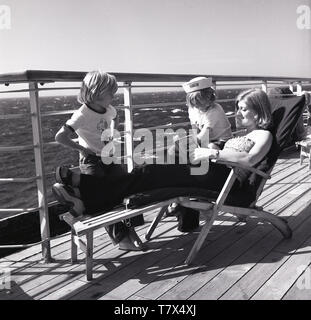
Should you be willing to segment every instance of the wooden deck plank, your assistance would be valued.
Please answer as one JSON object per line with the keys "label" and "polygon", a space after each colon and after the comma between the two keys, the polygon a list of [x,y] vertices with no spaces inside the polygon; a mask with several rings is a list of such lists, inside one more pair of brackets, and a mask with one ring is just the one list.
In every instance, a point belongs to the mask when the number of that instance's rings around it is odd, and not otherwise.
{"label": "wooden deck plank", "polygon": [[[107,277],[113,273],[118,271],[119,268],[123,268],[132,261],[129,259],[135,260],[140,255],[144,254],[144,252],[129,252],[121,251],[116,247],[115,247],[103,256],[102,252],[96,252],[94,256],[94,260],[95,264],[94,267],[94,279],[91,283],[96,283],[96,279],[100,277],[102,278]],[[79,280],[86,284],[90,284],[87,282],[85,282],[85,277],[84,273],[80,273],[74,280]],[[167,232],[168,228],[164,224],[162,232]],[[147,226],[145,226],[143,230],[142,230],[137,234],[145,233]],[[56,283],[59,280],[55,279]],[[59,282],[60,286],[63,284]],[[159,229],[161,230],[161,226]],[[83,266],[84,269],[84,265]]]}
{"label": "wooden deck plank", "polygon": [[[199,284],[197,285],[193,282],[190,280],[184,280],[186,281],[184,287],[185,287],[184,291],[188,292],[185,294],[187,295],[180,296],[180,291],[182,291],[183,289],[180,287],[184,285],[182,283],[178,284],[175,288],[171,289],[175,292],[173,293],[166,293],[163,297],[162,295],[161,299],[176,299],[174,298],[181,299],[187,299],[188,297],[189,291],[189,287],[194,287],[198,290],[197,286],[202,284],[201,282],[201,278],[199,275],[197,280]],[[281,212],[283,213],[279,215],[286,215],[286,212]],[[192,290],[195,292],[195,289]],[[210,277],[212,274],[211,272]],[[177,293],[177,297],[176,295]]]}
{"label": "wooden deck plank", "polygon": [[[295,229],[292,239],[282,241],[277,245],[272,248],[271,252],[262,259],[252,268],[225,293],[221,298],[226,300],[247,299],[251,299],[261,286],[263,286],[268,279],[273,275],[275,271],[279,269],[285,261],[289,258],[284,249],[284,245],[287,245],[287,253],[296,248],[301,242],[305,240],[306,235],[303,236],[303,232],[308,232],[309,224],[306,225],[306,219],[310,224],[309,213],[309,209],[307,206],[304,211],[297,216],[296,219],[290,221],[291,226]],[[282,247],[284,251],[282,253],[277,247]]]}
{"label": "wooden deck plank", "polygon": [[304,270],[292,286],[283,297],[282,299],[285,300],[311,300],[311,264],[307,265],[301,265],[298,271],[298,272]]}
{"label": "wooden deck plank", "polygon": [[[180,242],[179,244],[180,239],[177,237],[181,234],[176,230],[176,226],[169,232],[171,233],[165,233],[164,240],[169,240],[168,237],[172,232],[170,241],[171,240],[175,240],[170,243],[170,247],[169,248],[174,245],[178,245],[180,248]],[[153,253],[149,253],[149,255],[153,255],[152,259],[155,259],[156,261],[161,260],[161,256],[162,256],[166,257],[169,252],[167,254],[163,249],[163,252],[161,251]],[[117,281],[121,282],[122,283],[120,280],[122,275],[122,273],[125,280],[126,281],[129,277],[129,273],[127,269],[123,269],[116,277]],[[146,264],[149,265],[151,264],[147,261],[139,261],[138,264],[137,268],[139,272],[145,269],[141,266]],[[111,281],[112,285],[116,286],[116,284],[114,280],[113,282],[110,275],[108,280],[111,280]],[[164,245],[169,242],[161,240],[161,234],[157,241],[161,241],[165,244]],[[107,282],[104,278],[103,287],[107,287]],[[97,296],[99,296],[105,293],[93,293]],[[193,241],[193,237],[189,237],[189,241]],[[144,256],[142,256],[142,259],[144,260],[147,258]],[[135,268],[134,264],[130,267]],[[150,242],[153,244],[154,240]]]}
{"label": "wooden deck plank", "polygon": [[[205,245],[200,254],[194,262],[192,270],[179,276],[179,280],[177,286],[173,278],[177,276],[175,270],[172,270],[174,276],[170,276],[169,273],[164,276],[162,280],[172,278],[171,284],[168,280],[166,283],[166,291],[163,298],[161,294],[161,299],[165,299],[165,295],[169,295],[168,299],[186,299],[188,294],[188,290],[192,291],[192,287],[196,287],[198,285],[190,281],[186,281],[191,277],[198,277],[203,274],[207,269],[205,265],[214,259],[223,252],[227,250],[228,244],[234,244],[242,238],[251,230],[256,226],[251,220],[248,224],[240,223],[236,227],[225,234],[220,238],[212,242]],[[151,298],[149,295],[155,295],[154,291],[150,290],[146,288],[143,293],[144,293],[144,297]],[[141,291],[138,295],[142,296]],[[187,286],[183,284],[187,282]],[[178,290],[175,291],[176,287]]]}
{"label": "wooden deck plank", "polygon": [[302,272],[301,267],[311,262],[311,255],[310,251],[311,247],[311,237],[306,242],[302,244],[303,248],[296,250],[291,256],[273,275],[257,292],[252,298],[258,300],[280,300],[298,279]]}
{"label": "wooden deck plank", "polygon": [[[26,257],[26,261],[22,259],[22,263],[25,262],[20,268],[18,268],[12,272],[12,278],[13,284],[10,292],[11,298],[16,297],[16,293],[17,294],[21,292],[20,286],[26,283],[28,284],[25,286],[35,286],[38,281],[39,281],[40,275],[47,274],[47,272],[50,276],[52,271],[58,268],[62,269],[64,263],[69,263],[70,249],[70,244],[69,237],[67,236],[67,240],[65,243],[59,242],[53,249],[54,258],[58,259],[61,261],[46,264],[40,262],[41,257],[41,253],[38,253],[29,257]],[[15,263],[11,266],[15,267]]]}
{"label": "wooden deck plank", "polygon": [[[192,299],[196,299],[196,297],[200,297],[197,299],[208,299],[212,300],[219,299],[223,293],[227,291],[230,287],[246,273],[263,257],[264,257],[266,253],[272,251],[268,242],[271,238],[275,241],[281,241],[281,236],[275,231],[272,235],[270,231],[268,234],[263,238],[267,240],[268,245],[264,246],[262,245],[263,239],[257,243],[247,251],[235,260],[231,265],[227,267],[203,287],[192,296]],[[269,227],[271,230],[272,228],[270,225]]]}
{"label": "wooden deck plank", "polygon": [[273,169],[271,176],[271,177],[267,182],[265,186],[266,188],[270,185],[275,183],[279,183],[284,178],[293,174],[298,170],[303,170],[303,168],[298,167],[298,160],[294,159],[288,159],[281,163],[277,162]]}
{"label": "wooden deck plank", "polygon": [[[31,260],[31,264],[27,262],[24,268],[20,268],[12,273],[13,283],[12,287],[9,293],[12,299],[18,297],[18,295],[32,289],[42,283],[48,283],[47,279],[42,279],[42,277],[52,278],[56,277],[52,271],[54,270],[61,269],[60,272],[65,273],[69,271],[68,278],[72,278],[70,271],[75,268],[77,268],[77,265],[72,266],[69,261],[70,253],[70,245],[69,236],[65,236],[69,239],[64,243],[62,242],[58,243],[56,247],[53,247],[53,253],[57,263],[52,263],[46,264],[42,263],[38,263],[41,258],[41,253],[36,254],[26,258],[27,260]],[[94,247],[96,256],[98,247],[102,254],[112,249],[113,245],[103,228],[102,230],[96,231],[95,237],[95,243]],[[80,252],[79,254],[80,260],[83,256]],[[138,229],[144,229],[147,227],[139,227]],[[83,274],[83,265],[80,271]],[[23,291],[20,290],[24,285],[25,287]],[[151,218],[149,216],[146,220]]]}
{"label": "wooden deck plank", "polygon": [[[104,265],[100,264],[100,265],[94,267],[94,277],[95,279],[99,277],[101,277],[101,279],[104,277],[110,276],[111,275],[104,270]],[[158,227],[157,230],[158,233],[161,232],[160,234],[161,236],[161,233],[165,234],[167,238],[168,234],[166,232],[168,231],[167,226],[169,226],[170,224],[167,225],[166,226],[166,228],[164,224],[163,225],[164,228],[162,232],[161,230],[162,229]],[[176,225],[175,218],[170,218],[168,222],[170,221],[172,222],[171,226],[169,227],[172,229],[176,229]],[[70,297],[70,293],[72,288],[69,285],[68,292],[68,298]],[[173,239],[176,237],[174,236],[171,238]],[[74,291],[72,294],[76,294]],[[166,222],[165,223],[166,224]]]}
{"label": "wooden deck plank", "polygon": [[[189,253],[195,239],[197,235],[193,235],[193,239],[176,250],[178,252],[172,252],[168,257],[164,257],[153,267],[138,273],[135,279],[130,279],[126,281],[119,286],[103,296],[99,299],[129,299],[131,295],[135,294],[138,290],[143,288],[151,282],[168,273],[170,274],[168,280],[171,276],[172,272],[176,270],[176,273],[183,273],[183,269],[187,274],[193,267],[186,266],[184,262],[186,258]],[[208,245],[209,241],[216,239],[216,234],[219,239],[223,235],[230,230],[230,227],[234,227],[234,223],[229,219],[215,224],[219,227],[217,227],[217,231],[213,236],[207,237],[205,245]]]}
{"label": "wooden deck plank", "polygon": [[[283,239],[279,232],[271,226],[265,226],[267,233],[268,234],[259,241],[251,248],[241,256],[231,265],[226,268],[219,274],[197,292],[192,298],[195,299],[199,297],[206,299],[218,299],[231,287],[241,278],[253,267],[270,252],[271,252],[276,245],[282,241],[286,242],[288,241]],[[308,220],[308,216],[309,215],[305,214],[305,221],[300,216],[300,223],[304,223],[307,218]],[[294,228],[294,223],[289,225]],[[297,219],[291,221],[297,222]]]}
{"label": "wooden deck plank", "polygon": [[260,198],[258,203],[263,206],[265,207],[270,205],[275,202],[278,202],[280,197],[283,197],[284,195],[289,193],[293,191],[297,186],[298,185],[306,183],[310,181],[310,177],[303,172],[297,171],[299,172],[295,172],[295,176],[291,175],[286,177],[282,179],[282,183],[278,182],[273,184],[268,188],[264,189],[264,191]]}
{"label": "wooden deck plank", "polygon": [[294,174],[298,171],[303,171],[303,168],[300,168],[297,166],[298,160],[289,159],[282,163],[277,162],[272,172],[271,177],[267,182],[265,186],[266,187],[265,189],[269,188],[269,185],[281,182],[284,178],[288,177]]}
{"label": "wooden deck plank", "polygon": [[[116,273],[121,269],[126,268],[126,266],[140,257],[145,252],[132,252],[128,253],[120,251],[116,248],[115,248],[108,253],[104,255],[104,259],[97,259],[103,256],[102,254],[96,255],[95,258],[96,263],[94,266],[94,279],[91,284],[94,285],[98,282],[97,278],[101,278],[100,279],[108,277]],[[85,281],[85,277],[84,272],[79,272],[73,279],[69,279],[65,282],[59,281],[59,277],[54,279],[48,283],[48,286],[53,288],[53,290],[46,290],[41,294],[38,295],[35,291],[29,293],[36,295],[36,298],[45,299],[61,299],[64,297],[69,298],[69,295],[76,294],[76,292],[81,291],[86,287],[90,285],[89,283]],[[80,265],[83,271],[85,271],[85,265]],[[54,288],[56,288],[60,288],[59,292],[55,292]],[[75,287],[75,285],[78,280],[81,284]],[[38,288],[35,289],[38,291]]]}
{"label": "wooden deck plank", "polygon": [[[152,281],[139,291],[135,294],[148,299],[156,299],[178,283],[186,277],[192,271],[197,270],[201,267],[198,260],[191,266],[185,268],[184,261],[188,253],[180,257],[175,263],[175,264],[163,270],[162,275],[159,271],[156,278],[150,278]],[[233,241],[237,237],[237,233],[242,235],[246,224],[240,223],[236,223],[233,229],[230,222],[229,226],[225,221],[222,225],[214,229],[218,237],[214,237],[210,238],[210,233],[206,238],[211,242],[205,242],[202,247],[202,251],[205,255],[209,255],[211,258],[224,249],[228,245],[223,245],[227,242]],[[239,228],[239,231],[236,230]]]}
{"label": "wooden deck plank", "polygon": [[[98,299],[103,293],[108,292],[128,278],[135,277],[136,273],[142,270],[146,269],[154,264],[159,260],[160,260],[162,255],[168,255],[169,253],[165,249],[165,245],[170,244],[169,247],[174,249],[176,245],[178,246],[182,245],[183,241],[176,241],[176,231],[175,228],[166,233],[166,238],[162,241],[154,241],[152,247],[154,249],[147,252],[129,252],[124,255],[124,259],[119,261],[119,267],[116,271],[112,273],[104,269],[104,265],[100,264],[94,273],[97,275],[98,279],[90,284],[85,282],[85,286],[79,290],[72,291],[71,287],[63,287],[66,291],[66,296],[62,296],[68,299],[90,299],[94,298]],[[59,293],[55,293],[44,298],[48,299],[60,299]],[[192,237],[182,237],[186,241],[190,241]],[[175,244],[173,243],[175,238]],[[137,263],[138,259],[140,263]]]}
{"label": "wooden deck plank", "polygon": [[[34,260],[40,260],[42,256],[41,250],[41,246],[39,245],[35,245],[18,252],[14,253],[7,256],[4,259],[8,261],[11,261],[12,264],[16,262],[19,262],[23,260],[28,260],[33,257],[35,257]],[[67,232],[67,234],[62,235],[62,237],[55,239],[51,240],[51,247],[56,247],[65,243],[68,242],[69,237]]]}
{"label": "wooden deck plank", "polygon": [[[310,263],[311,259],[311,237],[308,237],[306,241],[305,239],[307,235],[307,230],[310,230],[311,226],[311,217],[304,223],[303,227],[298,229],[294,241],[296,245],[295,246],[292,242],[288,247],[287,253],[289,256],[284,262],[281,267],[277,269],[275,273],[264,283],[254,295],[252,299],[258,300],[267,299],[274,299],[280,300],[292,286],[303,271],[300,267]],[[276,247],[274,251],[281,252]],[[282,243],[282,250],[285,247]]]}
{"label": "wooden deck plank", "polygon": [[[251,228],[238,240],[233,241],[233,243],[228,242],[226,248],[211,259],[207,259],[203,254],[200,260],[201,267],[194,273],[192,273],[159,298],[164,300],[181,299],[188,299],[211,279],[219,273],[224,268],[231,263],[251,246],[263,236],[261,228],[257,227],[256,228],[253,223],[253,228]],[[248,222],[247,226],[251,224]]]}
{"label": "wooden deck plank", "polygon": [[[85,265],[83,263],[72,265],[69,260],[70,252],[69,241],[66,249],[55,255],[57,262],[54,264],[48,264],[43,266],[39,266],[36,277],[31,281],[29,281],[29,274],[33,273],[33,267],[27,270],[19,271],[19,275],[20,279],[18,287],[18,291],[22,287],[24,292],[28,292],[35,291],[38,287],[42,288],[42,284],[47,287],[51,280],[60,276],[59,282],[63,284],[66,278],[69,281],[77,277],[82,277],[84,274]],[[107,234],[95,238],[95,247],[94,256],[95,258],[104,254],[106,256],[108,251],[109,256],[107,258],[111,259],[115,258],[124,254],[124,252],[114,250],[113,246]],[[80,261],[85,256],[80,251],[78,256]],[[49,267],[50,272],[44,272],[39,268],[46,268]],[[140,233],[145,232],[146,226],[140,228]],[[104,244],[99,245],[102,241],[102,237],[105,239]],[[51,271],[56,270],[56,275]],[[46,287],[43,291],[47,292]],[[57,272],[58,268],[60,271]],[[15,280],[19,278],[15,278]]]}
{"label": "wooden deck plank", "polygon": [[[267,211],[286,217],[294,231],[292,239],[284,241],[273,227],[266,224],[257,224],[256,219],[250,219],[246,224],[237,222],[236,218],[226,214],[220,216],[208,237],[201,254],[191,267],[185,266],[183,262],[195,238],[194,235],[181,235],[176,229],[176,221],[161,222],[155,232],[156,238],[150,241],[150,252],[121,252],[112,245],[108,237],[103,231],[99,232],[94,240],[95,260],[94,272],[95,280],[87,283],[84,277],[84,264],[80,262],[83,256],[80,252],[78,264],[74,265],[69,264],[70,252],[69,235],[52,241],[52,253],[57,261],[51,264],[41,264],[41,246],[35,246],[7,257],[0,259],[0,267],[10,266],[13,276],[12,294],[9,295],[0,291],[0,300],[11,299],[128,299],[132,300],[167,299],[296,299],[311,298],[310,288],[302,290],[298,287],[303,282],[311,267],[311,258],[310,254],[311,238],[309,232],[311,225],[310,210],[311,188],[311,173],[306,165],[300,166],[298,157],[279,159],[272,173],[272,179],[268,180],[258,204],[263,205]],[[139,234],[143,233],[155,212],[146,214],[148,222],[140,228]],[[305,266],[297,272],[298,266]]]}
{"label": "wooden deck plank", "polygon": [[[12,265],[16,262],[19,262],[28,260],[33,261],[37,261],[41,260],[41,246],[39,245],[35,245],[18,252],[17,252],[0,259],[0,263],[3,259],[3,261],[11,261]],[[51,240],[52,253],[52,257],[55,252],[58,253],[57,248],[61,247],[69,241],[70,237],[70,232],[69,232],[56,239]],[[147,223],[152,219],[150,218],[148,222],[148,218],[154,215],[154,212],[150,212],[144,215]],[[100,231],[95,231],[94,238],[98,237],[99,235],[104,233],[103,230],[98,230]]]}

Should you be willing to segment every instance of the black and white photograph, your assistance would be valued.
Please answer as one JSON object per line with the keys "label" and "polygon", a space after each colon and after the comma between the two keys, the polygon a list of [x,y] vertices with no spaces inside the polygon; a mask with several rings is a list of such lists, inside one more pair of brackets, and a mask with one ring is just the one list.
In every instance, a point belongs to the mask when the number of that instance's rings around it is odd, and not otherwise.
{"label": "black and white photograph", "polygon": [[0,0],[0,300],[102,300],[105,316],[116,319],[171,318],[191,319],[202,318],[207,301],[292,300],[311,300],[311,0]]}

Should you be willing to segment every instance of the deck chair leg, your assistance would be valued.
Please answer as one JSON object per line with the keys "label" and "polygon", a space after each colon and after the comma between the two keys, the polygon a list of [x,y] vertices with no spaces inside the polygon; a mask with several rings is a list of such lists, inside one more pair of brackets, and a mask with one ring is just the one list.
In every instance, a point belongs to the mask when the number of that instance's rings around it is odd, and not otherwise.
{"label": "deck chair leg", "polygon": [[[190,265],[199,251],[204,242],[204,241],[210,230],[213,224],[218,213],[218,211],[216,210],[212,210],[212,214],[210,215],[206,214],[207,218],[207,219],[201,230],[199,235],[188,256],[185,262],[188,265]],[[211,211],[210,209],[209,212]]]}
{"label": "deck chair leg", "polygon": [[93,258],[93,231],[86,233],[86,276],[88,281],[92,280]]}
{"label": "deck chair leg", "polygon": [[231,213],[237,218],[238,222],[246,222],[247,220],[247,216],[245,215],[240,214],[236,213]]}
{"label": "deck chair leg", "polygon": [[71,263],[73,264],[77,262],[77,245],[75,241],[75,237],[76,237],[74,230],[72,228],[71,233]]}
{"label": "deck chair leg", "polygon": [[168,207],[169,206],[165,206],[161,208],[161,209],[157,215],[152,222],[146,233],[145,238],[146,240],[150,240],[151,237],[155,229],[162,218]]}
{"label": "deck chair leg", "polygon": [[273,214],[263,210],[260,210],[259,212],[258,210],[256,216],[268,221],[269,222],[282,233],[283,237],[287,239],[292,237],[292,231],[288,224],[286,220],[280,217],[273,215]]}

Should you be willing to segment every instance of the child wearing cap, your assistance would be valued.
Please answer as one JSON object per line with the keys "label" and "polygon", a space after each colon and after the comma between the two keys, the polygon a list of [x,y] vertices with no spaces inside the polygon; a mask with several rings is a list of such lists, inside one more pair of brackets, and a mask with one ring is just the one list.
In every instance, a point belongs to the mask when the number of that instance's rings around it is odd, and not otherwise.
{"label": "child wearing cap", "polygon": [[215,92],[212,86],[213,84],[211,78],[201,77],[197,77],[182,85],[187,94],[186,98],[190,122],[193,128],[198,131],[197,138],[199,143],[206,140],[205,139],[209,138],[208,148],[218,149],[222,149],[226,141],[232,137],[231,126],[223,109],[219,104],[215,102],[216,97]]}
{"label": "child wearing cap", "polygon": [[[113,140],[113,134],[117,117],[117,110],[110,104],[118,88],[116,78],[111,74],[99,71],[93,71],[86,74],[81,86],[78,100],[82,105],[62,127],[56,134],[55,139],[59,143],[79,152],[80,156],[79,165],[81,173],[89,175],[102,176],[112,176],[126,174],[122,164],[104,164],[102,160],[102,150],[106,143]],[[140,250],[142,249],[140,240],[134,230],[134,226],[129,227],[129,223],[120,222],[107,228],[107,231],[114,243],[119,243],[119,248],[125,250]],[[57,190],[58,199],[66,201],[64,189],[66,184],[66,177],[71,176],[69,168],[59,166],[56,170],[56,180],[59,184]],[[71,137],[74,132],[78,137],[78,144]],[[139,221],[135,226],[143,224],[142,215],[140,220],[136,219],[135,222]],[[109,137],[104,136],[108,131]],[[108,138],[106,142],[104,138]]]}

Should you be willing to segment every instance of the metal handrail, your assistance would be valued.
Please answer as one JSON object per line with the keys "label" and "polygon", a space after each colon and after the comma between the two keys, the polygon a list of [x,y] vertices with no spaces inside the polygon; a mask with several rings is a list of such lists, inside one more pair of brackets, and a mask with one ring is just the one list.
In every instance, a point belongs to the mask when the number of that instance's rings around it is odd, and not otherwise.
{"label": "metal handrail", "polygon": [[33,176],[35,177],[19,178],[0,178],[0,182],[8,182],[25,183],[32,182],[38,179],[39,178],[41,177],[37,176]]}
{"label": "metal handrail", "polygon": [[0,152],[4,152],[21,151],[30,150],[34,149],[35,145],[25,145],[23,146],[10,146],[12,147],[4,146],[0,146]]}
{"label": "metal handrail", "polygon": [[[311,78],[305,77],[304,78],[298,77],[258,76],[248,76],[242,75],[238,76],[234,75],[221,75],[199,74],[167,74],[133,73],[121,73],[109,72],[117,77],[118,81],[123,82],[177,82],[186,81],[199,76],[212,77],[214,81],[225,81],[229,82],[234,81],[234,82],[241,81],[277,81],[292,82],[292,83],[305,81],[306,82],[311,83]],[[82,81],[87,72],[73,71],[59,71],[37,70],[27,70],[22,72],[0,74],[0,83],[6,84],[35,82],[39,83],[54,82],[69,82]]]}
{"label": "metal handrail", "polygon": [[38,211],[41,207],[34,207],[32,208],[22,208],[6,209],[0,209],[0,213],[4,212],[5,213],[9,212],[16,213],[21,213],[34,212]]}

